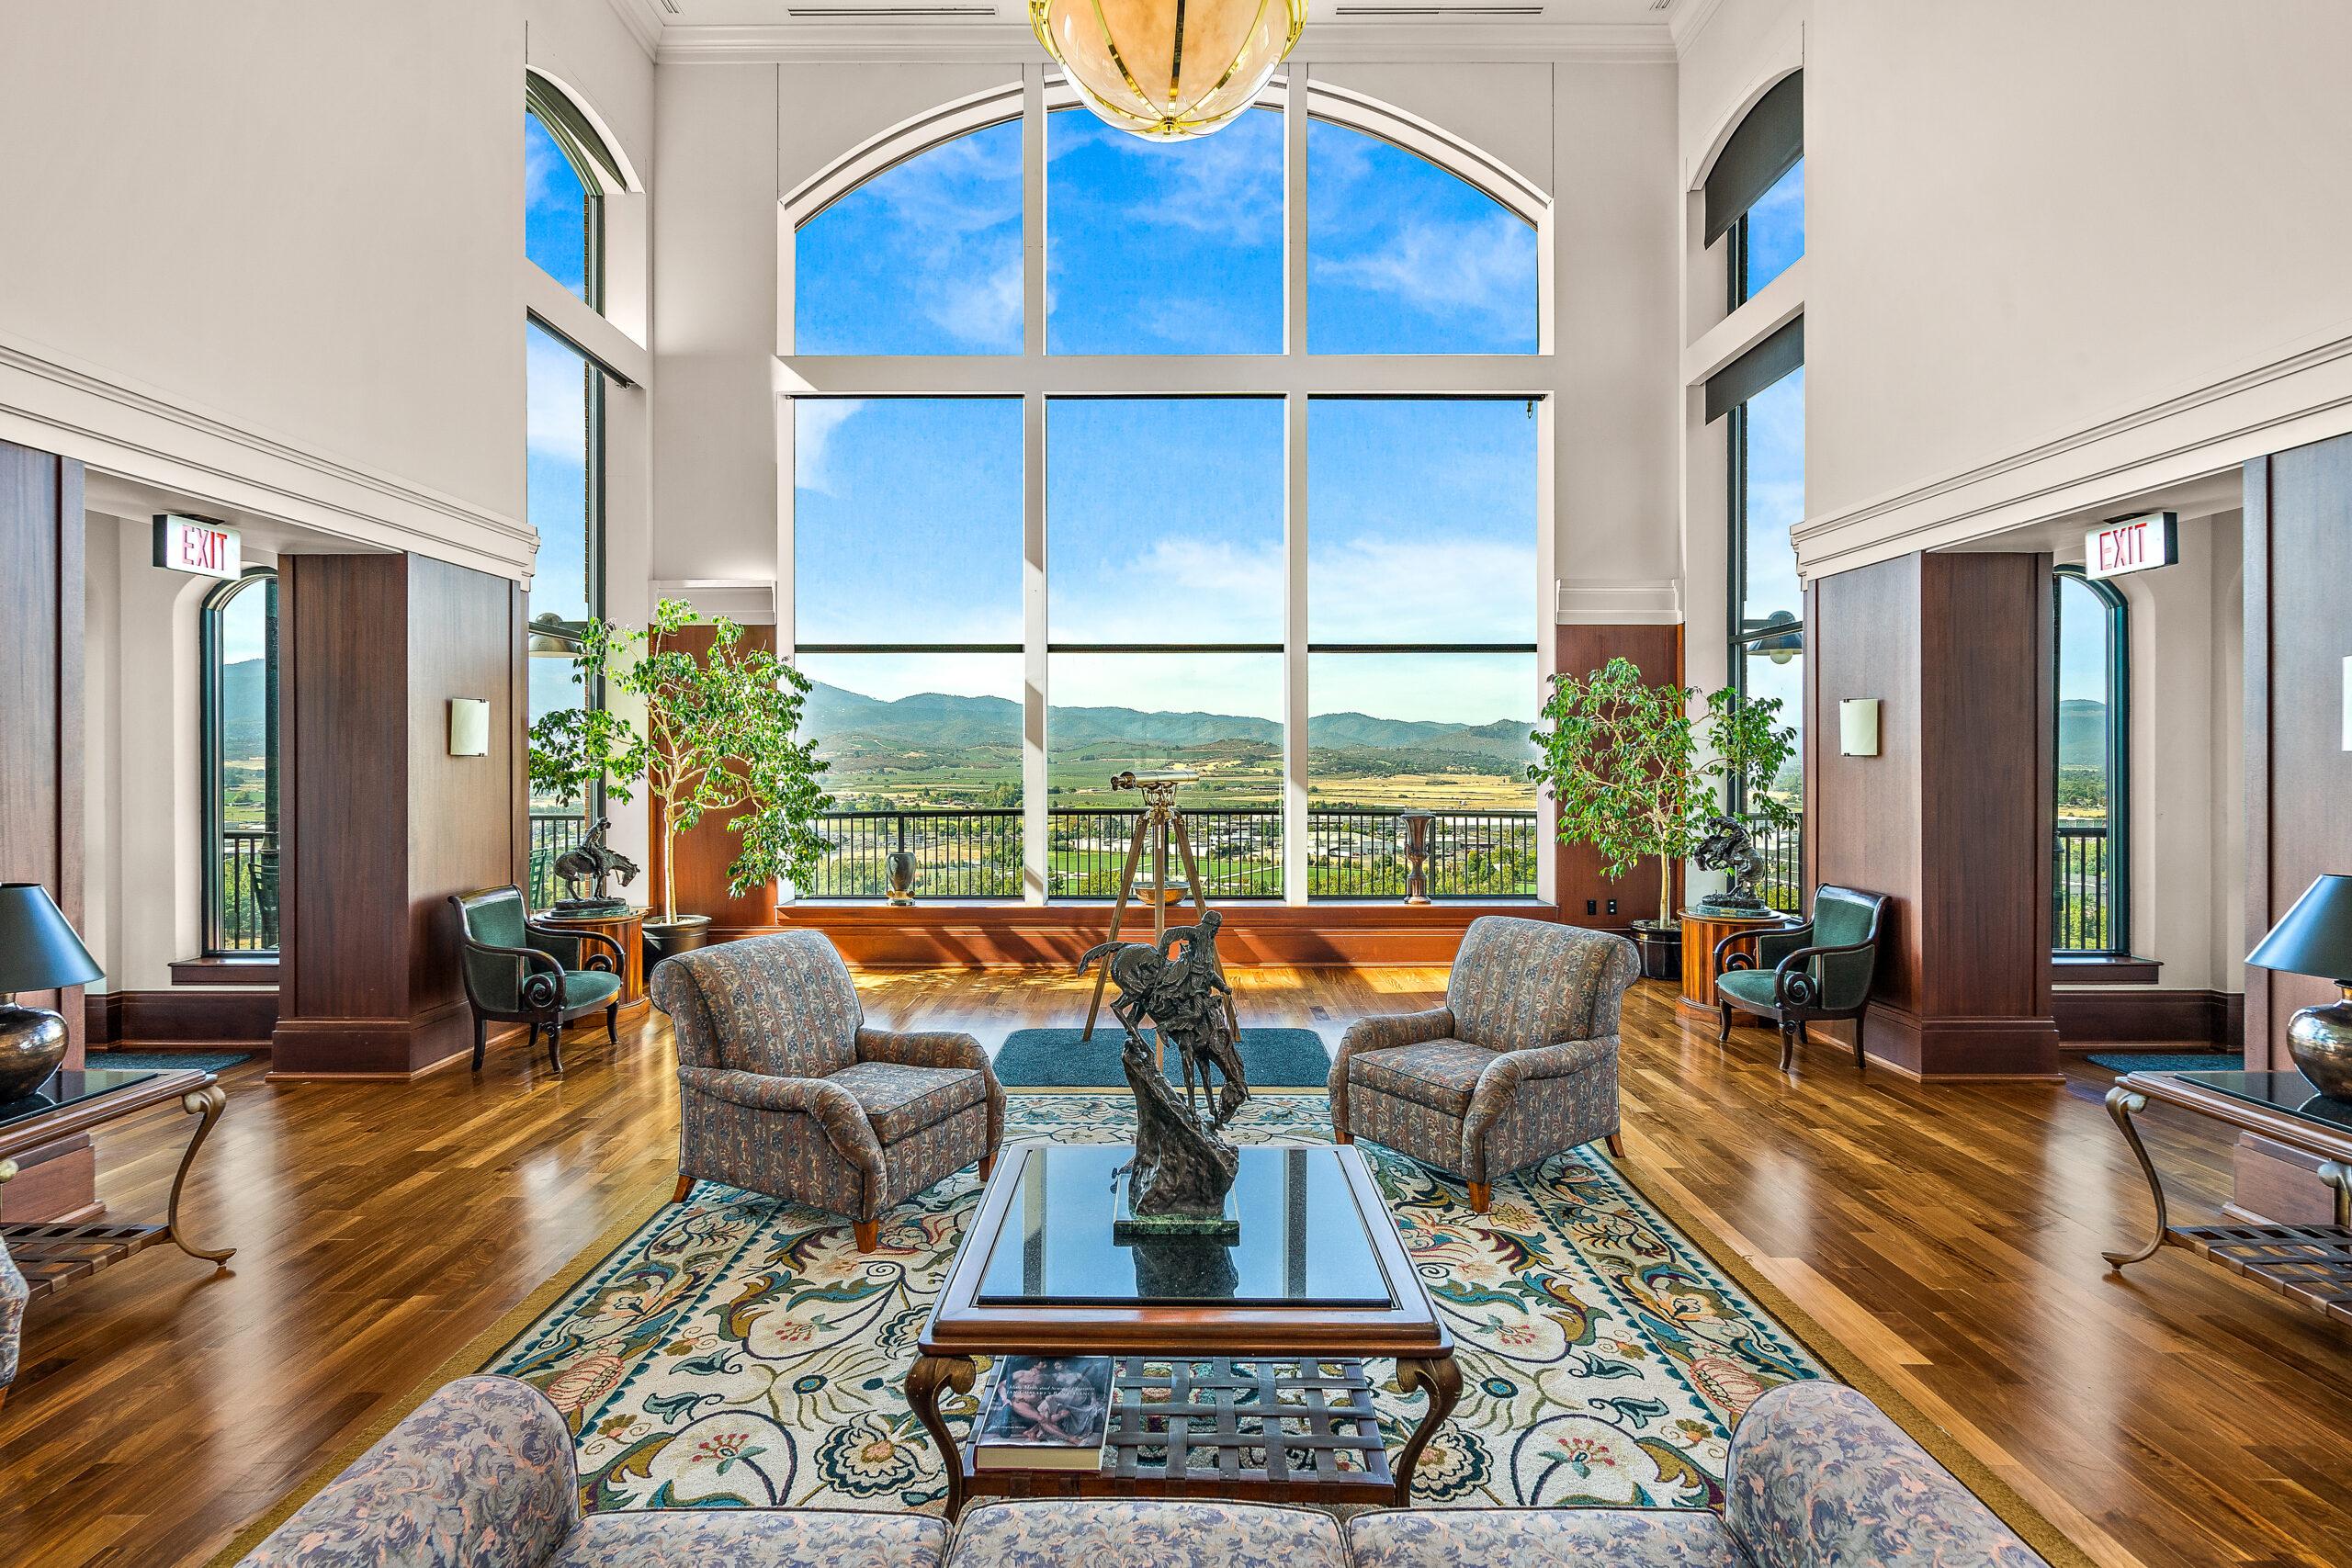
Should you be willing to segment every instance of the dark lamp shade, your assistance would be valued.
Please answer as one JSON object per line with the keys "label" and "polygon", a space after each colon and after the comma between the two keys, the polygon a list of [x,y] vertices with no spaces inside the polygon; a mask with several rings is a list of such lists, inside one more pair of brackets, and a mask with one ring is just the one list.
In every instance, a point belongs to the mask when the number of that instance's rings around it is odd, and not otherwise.
{"label": "dark lamp shade", "polygon": [[2266,969],[2352,982],[2352,875],[2327,874],[2317,878],[2250,954],[2246,963]]}
{"label": "dark lamp shade", "polygon": [[0,995],[79,986],[102,977],[104,972],[89,953],[44,886],[39,884],[0,883]]}

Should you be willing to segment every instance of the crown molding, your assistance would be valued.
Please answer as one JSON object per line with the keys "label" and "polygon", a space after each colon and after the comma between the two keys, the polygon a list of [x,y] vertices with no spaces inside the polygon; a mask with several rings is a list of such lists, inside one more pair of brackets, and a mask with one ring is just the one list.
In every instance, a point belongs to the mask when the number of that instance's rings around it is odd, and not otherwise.
{"label": "crown molding", "polygon": [[1683,0],[1667,17],[1666,25],[1677,52],[1687,51],[1722,9],[1724,0]]}
{"label": "crown molding", "polygon": [[1555,625],[1680,625],[1684,619],[1680,582],[1676,580],[1603,581],[1562,579],[1555,583]]}
{"label": "crown molding", "polygon": [[660,0],[608,0],[608,4],[650,60],[658,58],[665,21],[660,8]]}
{"label": "crown molding", "polygon": [[[662,28],[656,59],[661,64],[879,62],[900,63],[1023,63],[1046,58],[1030,28],[1012,21],[953,23],[874,21],[725,25],[668,25]],[[1642,64],[1673,63],[1677,50],[1667,23],[1466,23],[1317,22],[1309,27],[1291,58],[1308,62],[1554,62]]]}

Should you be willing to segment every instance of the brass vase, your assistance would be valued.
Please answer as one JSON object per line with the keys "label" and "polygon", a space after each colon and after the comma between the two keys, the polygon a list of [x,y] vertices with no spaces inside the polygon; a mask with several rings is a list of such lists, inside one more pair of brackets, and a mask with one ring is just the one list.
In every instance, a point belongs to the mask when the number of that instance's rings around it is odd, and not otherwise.
{"label": "brass vase", "polygon": [[2301,1009],[2291,1017],[2288,1032],[2290,1055],[2298,1069],[2325,1096],[2352,1102],[2352,987],[2344,987],[2337,1001]]}
{"label": "brass vase", "polygon": [[67,1049],[68,1038],[65,1021],[56,1011],[18,1006],[11,1002],[0,1003],[0,1103],[14,1101],[34,1093],[62,1064]]}

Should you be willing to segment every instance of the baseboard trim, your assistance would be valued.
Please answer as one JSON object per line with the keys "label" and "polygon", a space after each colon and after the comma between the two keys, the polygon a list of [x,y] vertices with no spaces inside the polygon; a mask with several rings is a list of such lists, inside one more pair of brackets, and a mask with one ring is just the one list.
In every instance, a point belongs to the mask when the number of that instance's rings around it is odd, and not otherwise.
{"label": "baseboard trim", "polygon": [[277,1020],[278,996],[275,990],[198,989],[85,993],[84,1010],[87,1040],[91,1044],[236,1045],[268,1052]]}
{"label": "baseboard trim", "polygon": [[440,1005],[414,1018],[322,1018],[279,1020],[273,1037],[271,1080],[306,1078],[409,1079],[470,1056],[470,1013],[467,1004],[462,1000]]}
{"label": "baseboard trim", "polygon": [[1997,1079],[2060,1080],[2057,1026],[2048,1017],[1926,1016],[1883,1002],[1871,1003],[1864,1036],[1866,1054],[1871,1061],[1922,1082],[1980,1081]]}
{"label": "baseboard trim", "polygon": [[2052,991],[2052,1003],[2064,1050],[2081,1051],[2113,1043],[2192,1043],[2242,1049],[2244,1041],[2244,994],[2200,988],[2100,987]]}

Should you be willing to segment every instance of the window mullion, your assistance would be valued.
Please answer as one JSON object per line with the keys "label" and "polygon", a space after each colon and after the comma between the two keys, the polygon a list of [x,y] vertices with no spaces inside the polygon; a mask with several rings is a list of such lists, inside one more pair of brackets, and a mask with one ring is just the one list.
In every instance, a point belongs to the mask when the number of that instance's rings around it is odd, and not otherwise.
{"label": "window mullion", "polygon": [[[1046,728],[1048,672],[1046,488],[1046,403],[1043,391],[1033,389],[1023,394],[1023,670],[1022,771],[1023,897],[1026,903],[1043,904],[1050,891]],[[1046,343],[1046,117],[1043,62],[1023,66],[1022,152],[1024,360],[1041,366]]]}
{"label": "window mullion", "polygon": [[[1310,841],[1308,730],[1310,708],[1307,603],[1308,579],[1306,453],[1308,398],[1295,387],[1285,397],[1285,502],[1284,506],[1283,886],[1286,904],[1307,903]],[[1308,66],[1303,62],[1292,62],[1284,104],[1284,257],[1285,350],[1290,365],[1302,363],[1307,351]]]}

